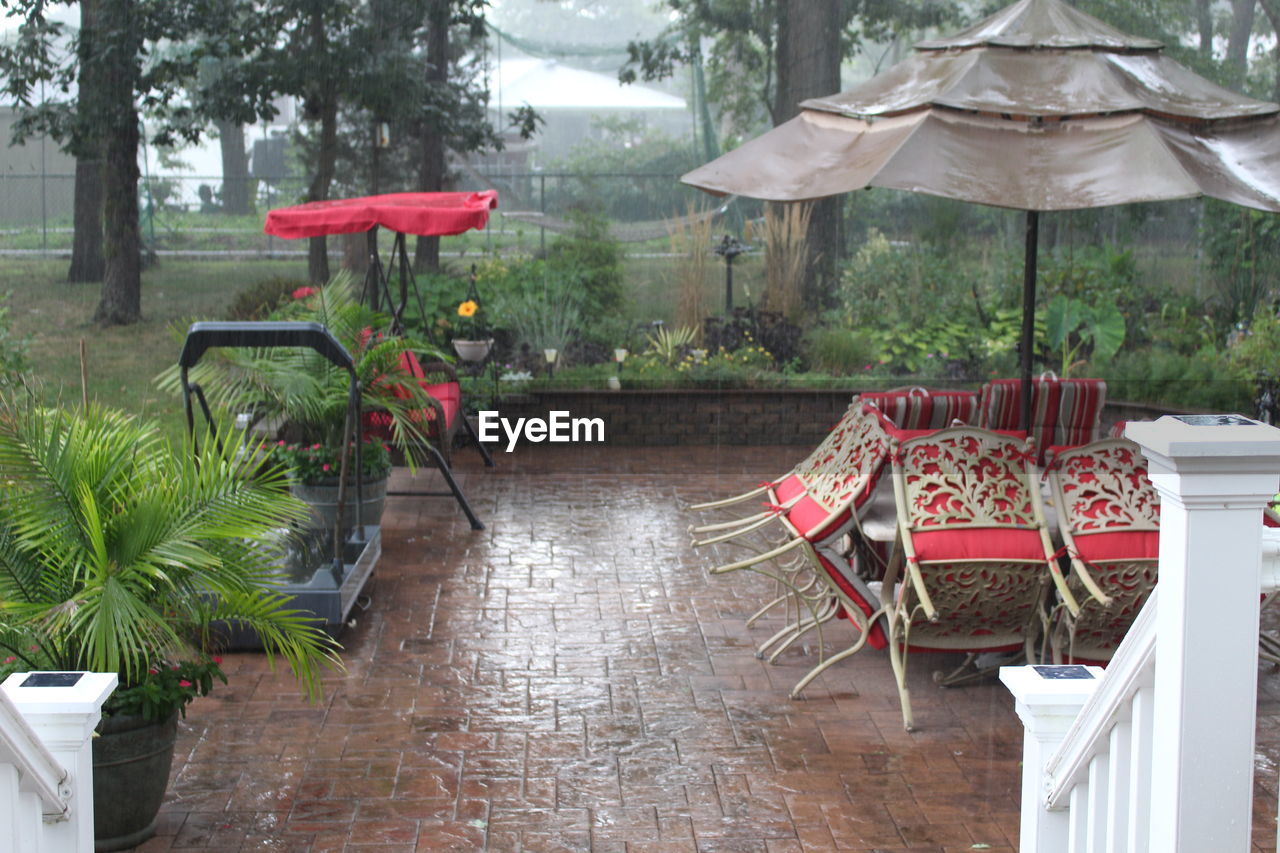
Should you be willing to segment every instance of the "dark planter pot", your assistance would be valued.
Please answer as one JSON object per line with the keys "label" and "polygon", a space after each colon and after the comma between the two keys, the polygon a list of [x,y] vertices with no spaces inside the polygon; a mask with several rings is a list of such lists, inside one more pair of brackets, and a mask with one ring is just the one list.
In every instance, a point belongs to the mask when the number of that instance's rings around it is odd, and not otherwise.
{"label": "dark planter pot", "polygon": [[132,848],[155,834],[157,817],[168,783],[173,757],[177,726],[177,712],[164,721],[149,721],[137,716],[117,716],[104,718],[92,743],[95,840],[95,851],[116,851]]}
{"label": "dark planter pot", "polygon": [[[309,505],[311,512],[310,528],[331,531],[338,515],[338,486],[335,482],[331,484],[306,485],[297,483],[291,484],[290,489],[293,495]],[[374,481],[368,481],[363,484],[363,500],[361,504],[361,522],[365,525],[379,525],[383,512],[387,488],[387,478]],[[347,484],[346,502],[342,527],[344,531],[355,524],[356,487],[353,481]]]}

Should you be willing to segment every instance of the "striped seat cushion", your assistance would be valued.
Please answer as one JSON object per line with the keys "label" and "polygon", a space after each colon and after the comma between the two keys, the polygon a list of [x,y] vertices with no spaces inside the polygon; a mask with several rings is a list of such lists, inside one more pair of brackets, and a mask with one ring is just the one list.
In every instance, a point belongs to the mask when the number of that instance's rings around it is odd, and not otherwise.
{"label": "striped seat cushion", "polygon": [[[1098,379],[1071,379],[1039,378],[1032,381],[1032,404],[1030,432],[1038,447],[1038,464],[1043,464],[1047,447],[1073,447],[1088,443],[1097,437],[1106,391],[1105,381]],[[980,424],[988,430],[1010,430],[1018,428],[1020,416],[1020,379],[996,379],[983,385],[979,405]]]}
{"label": "striped seat cushion", "polygon": [[899,430],[935,430],[950,426],[956,420],[969,424],[974,422],[978,399],[976,393],[971,391],[945,391],[918,388],[914,389],[864,393],[860,396],[863,403],[873,405]]}

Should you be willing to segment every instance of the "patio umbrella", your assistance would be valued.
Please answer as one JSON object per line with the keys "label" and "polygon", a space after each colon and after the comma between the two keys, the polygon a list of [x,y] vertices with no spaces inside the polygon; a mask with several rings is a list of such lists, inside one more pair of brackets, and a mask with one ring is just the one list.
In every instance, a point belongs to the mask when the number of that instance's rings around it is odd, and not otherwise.
{"label": "patio umbrella", "polygon": [[1160,42],[1125,34],[1057,0],[1023,0],[950,37],[920,42],[911,57],[850,91],[802,102],[800,115],[681,177],[682,182],[716,194],[734,194],[774,201],[806,201],[874,185],[1027,211],[1021,362],[1023,427],[1029,422],[1032,345],[1039,213],[1207,195],[1263,210],[1280,211],[1280,106],[1243,97],[1201,78],[1163,54]]}

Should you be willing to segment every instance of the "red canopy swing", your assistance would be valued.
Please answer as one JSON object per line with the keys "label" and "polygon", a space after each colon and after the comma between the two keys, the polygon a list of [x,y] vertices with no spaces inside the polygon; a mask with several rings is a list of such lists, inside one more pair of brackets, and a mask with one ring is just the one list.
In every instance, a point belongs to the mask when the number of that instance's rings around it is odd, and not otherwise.
{"label": "red canopy swing", "polygon": [[[475,192],[422,192],[386,194],[350,199],[317,201],[269,211],[264,229],[267,234],[287,239],[367,232],[370,268],[366,276],[363,297],[368,300],[372,292],[374,305],[382,306],[384,298],[396,331],[402,330],[402,317],[408,296],[408,285],[412,280],[415,297],[421,302],[407,253],[405,235],[450,236],[486,227],[490,210],[497,208],[497,193],[494,189]],[[390,264],[399,263],[400,283],[399,302],[393,301],[385,272],[378,253],[376,234],[379,225],[395,233]]]}
{"label": "red canopy swing", "polygon": [[[421,312],[426,316],[407,252],[405,235],[448,236],[486,227],[490,210],[497,208],[497,191],[489,190],[476,192],[396,193],[350,199],[317,201],[269,211],[264,228],[267,234],[287,239],[367,232],[369,263],[361,299],[378,308],[385,306],[392,319],[392,333],[403,332],[403,313],[407,304],[410,281]],[[410,353],[404,367],[418,378],[433,401],[433,408],[423,413],[433,443],[427,446],[451,491],[447,492],[387,492],[392,495],[452,495],[468,517],[473,529],[484,529],[450,473],[449,450],[455,428],[461,424],[471,436],[488,467],[493,467],[493,460],[462,414],[460,389],[451,366],[443,363],[421,366]],[[389,265],[399,265],[399,300],[393,300],[377,246],[377,228],[383,226],[395,233]],[[426,373],[447,373],[448,383],[429,383]],[[375,421],[367,425],[373,430],[379,425]]]}

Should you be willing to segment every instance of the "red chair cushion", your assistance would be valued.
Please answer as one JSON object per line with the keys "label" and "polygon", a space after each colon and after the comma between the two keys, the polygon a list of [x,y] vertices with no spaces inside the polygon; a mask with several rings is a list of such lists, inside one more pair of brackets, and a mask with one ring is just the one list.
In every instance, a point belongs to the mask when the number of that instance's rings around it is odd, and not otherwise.
{"label": "red chair cushion", "polygon": [[911,537],[918,562],[939,562],[981,559],[1035,562],[1046,562],[1046,557],[1039,532],[1035,530],[1022,530],[1014,528],[988,528],[965,530],[951,529],[940,531],[912,532]]}
{"label": "red chair cushion", "polygon": [[804,486],[801,480],[795,475],[789,475],[779,483],[773,487],[773,494],[779,503],[784,503],[803,493]]}
{"label": "red chair cushion", "polygon": [[[426,375],[414,352],[401,352],[399,360],[401,369],[419,380],[419,384],[425,393],[439,402],[444,413],[446,435],[451,432],[461,410],[461,390],[457,382],[431,383],[424,380]],[[382,412],[370,412],[363,417],[365,432],[369,436],[387,439],[391,437],[391,416]],[[440,439],[440,431],[435,423],[436,413],[434,408],[429,407],[413,414],[412,419],[418,423],[426,422],[425,432],[429,438]],[[403,399],[409,397],[404,388],[397,387],[392,390],[393,395]]]}
{"label": "red chair cushion", "polygon": [[830,511],[812,498],[806,496],[801,498],[786,511],[785,517],[800,535],[812,542],[820,541],[830,535],[850,517],[847,510],[838,514],[826,524],[831,515]]}
{"label": "red chair cushion", "polygon": [[1111,562],[1136,559],[1156,559],[1159,555],[1159,531],[1118,531],[1087,534],[1077,534],[1074,539],[1078,554],[1085,562],[1099,565]]}
{"label": "red chair cushion", "polygon": [[[861,590],[865,587],[859,579],[847,575],[820,552],[816,552],[821,566],[835,585],[868,617],[879,608],[879,601],[868,601],[869,590],[865,595]],[[881,626],[880,619],[872,623],[867,639],[867,645],[875,649],[887,648],[888,640]],[[847,619],[847,614],[842,611],[842,615]]]}
{"label": "red chair cushion", "polygon": [[[935,434],[946,427],[910,429],[899,428],[881,411],[873,405],[868,405],[864,410],[875,415],[881,426],[888,435],[901,443],[912,439],[929,436]],[[1014,429],[992,430],[1001,435],[1021,441],[1026,440],[1026,432]]]}
{"label": "red chair cushion", "polygon": [[[452,430],[454,424],[461,410],[461,393],[459,383],[451,382],[432,384],[421,382],[421,386],[428,395],[440,402],[445,416],[446,431]],[[432,409],[426,409],[428,419],[434,418],[436,412]]]}

